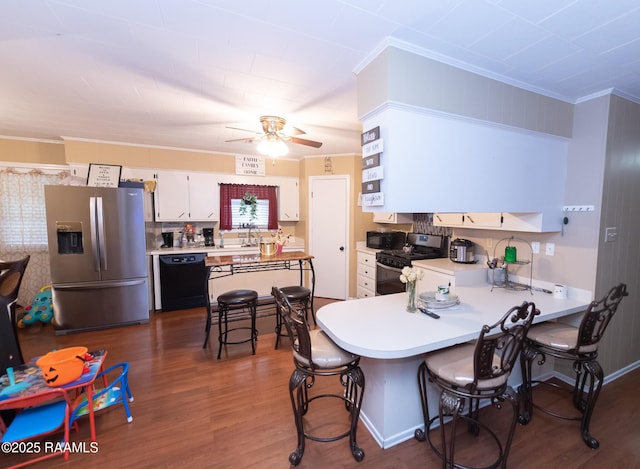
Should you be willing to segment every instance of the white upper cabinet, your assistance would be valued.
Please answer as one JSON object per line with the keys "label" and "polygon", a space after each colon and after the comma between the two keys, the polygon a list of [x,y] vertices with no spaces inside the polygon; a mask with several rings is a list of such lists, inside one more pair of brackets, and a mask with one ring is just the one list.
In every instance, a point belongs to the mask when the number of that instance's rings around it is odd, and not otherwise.
{"label": "white upper cabinet", "polygon": [[211,173],[194,173],[188,173],[189,201],[189,207],[190,219],[196,221],[219,221],[219,196],[220,192],[216,175]]}
{"label": "white upper cabinet", "polygon": [[380,209],[390,212],[409,213],[470,213],[543,213],[541,231],[559,231],[563,204],[568,146],[567,138],[444,115],[434,111],[402,107],[389,103],[376,109],[363,119],[363,130],[379,127],[384,146],[381,156],[384,173],[379,189],[384,196],[384,204]]}
{"label": "white upper cabinet", "polygon": [[219,221],[219,192],[216,175],[212,173],[196,173],[173,171],[158,171],[156,176],[157,184],[155,195],[155,221]]}
{"label": "white upper cabinet", "polygon": [[489,229],[505,231],[538,232],[553,231],[546,228],[550,223],[545,224],[544,213],[495,213],[467,212],[465,213],[434,213],[433,218],[433,225],[437,226],[478,229]]}
{"label": "white upper cabinet", "polygon": [[299,221],[299,182],[298,178],[293,178],[283,177],[277,179],[278,187],[278,221]]}
{"label": "white upper cabinet", "polygon": [[[123,167],[122,172],[122,177],[125,179],[139,179],[143,181],[151,181],[155,180],[156,171],[151,169],[127,167]],[[144,203],[144,215],[145,221],[154,221],[154,213],[153,194],[150,192],[145,192],[143,197]]]}
{"label": "white upper cabinet", "polygon": [[467,212],[463,213],[434,213],[433,218],[433,226],[460,227],[480,229],[500,229],[502,224],[502,213],[495,213],[491,212],[487,213],[483,212]]}
{"label": "white upper cabinet", "polygon": [[383,212],[374,212],[373,217],[373,221],[376,223],[399,224],[408,224],[413,222],[413,214],[407,213]]}
{"label": "white upper cabinet", "polygon": [[464,220],[464,214],[455,212],[453,213],[433,213],[433,226],[455,227],[459,227],[463,226]]}

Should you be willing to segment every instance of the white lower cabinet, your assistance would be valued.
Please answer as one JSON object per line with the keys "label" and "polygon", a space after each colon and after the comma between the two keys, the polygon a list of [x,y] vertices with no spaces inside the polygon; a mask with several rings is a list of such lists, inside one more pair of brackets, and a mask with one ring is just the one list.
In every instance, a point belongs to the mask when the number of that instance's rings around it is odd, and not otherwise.
{"label": "white lower cabinet", "polygon": [[359,251],[357,253],[357,297],[360,298],[375,296],[376,284],[376,258],[374,253]]}

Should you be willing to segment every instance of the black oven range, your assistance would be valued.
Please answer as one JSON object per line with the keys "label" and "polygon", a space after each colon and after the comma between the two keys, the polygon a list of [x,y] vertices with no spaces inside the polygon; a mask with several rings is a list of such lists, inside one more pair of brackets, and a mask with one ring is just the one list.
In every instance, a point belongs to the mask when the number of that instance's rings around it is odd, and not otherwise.
{"label": "black oven range", "polygon": [[385,250],[381,251],[376,254],[376,295],[383,295],[395,293],[399,293],[405,291],[405,286],[400,280],[400,276],[402,268],[408,266],[412,266],[412,261],[447,257],[448,251],[448,237],[437,235],[413,233],[407,234],[407,243],[403,249],[393,250]]}

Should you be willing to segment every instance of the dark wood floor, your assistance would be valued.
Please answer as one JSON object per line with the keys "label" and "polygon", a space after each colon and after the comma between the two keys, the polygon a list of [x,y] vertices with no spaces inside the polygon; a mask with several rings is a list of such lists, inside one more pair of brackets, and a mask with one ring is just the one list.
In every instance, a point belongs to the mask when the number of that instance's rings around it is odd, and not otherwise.
{"label": "dark wood floor", "polygon": [[[149,324],[62,336],[53,335],[50,326],[34,327],[20,331],[25,356],[36,356],[55,348],[76,345],[108,349],[107,366],[124,360],[130,363],[130,383],[135,399],[132,405],[133,423],[127,424],[122,408],[111,408],[97,418],[98,454],[72,454],[68,463],[57,457],[33,467],[240,468],[289,468],[288,457],[296,444],[296,435],[287,388],[292,366],[291,352],[286,339],[280,350],[273,350],[272,324],[262,327],[256,355],[251,356],[249,344],[230,346],[221,360],[216,360],[217,342],[215,335],[209,348],[203,351],[204,311],[198,309],[155,314]],[[640,405],[637,397],[640,386],[640,370],[636,370],[604,387],[590,427],[602,446],[597,450],[588,449],[581,441],[577,422],[561,421],[536,412],[529,426],[518,426],[509,461],[510,468],[640,468]],[[412,439],[383,451],[361,423],[357,441],[366,454],[363,462],[357,464],[350,454],[346,440],[329,443],[309,442],[299,468],[396,468],[439,467],[440,463],[426,444]],[[345,423],[344,407],[339,405],[313,414]],[[476,462],[487,450],[483,447],[466,450],[461,442],[459,449]],[[76,441],[88,439],[88,423],[82,421],[80,431],[72,436]],[[0,455],[0,466],[18,462],[15,456]],[[319,433],[335,430],[313,420]],[[507,413],[506,409],[494,411],[497,420]],[[555,395],[540,397],[552,402]]]}

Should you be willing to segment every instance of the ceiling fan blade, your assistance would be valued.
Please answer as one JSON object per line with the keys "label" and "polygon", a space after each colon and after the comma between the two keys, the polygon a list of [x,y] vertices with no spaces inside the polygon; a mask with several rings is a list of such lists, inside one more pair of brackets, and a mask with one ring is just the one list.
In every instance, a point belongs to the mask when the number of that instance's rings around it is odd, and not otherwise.
{"label": "ceiling fan blade", "polygon": [[262,135],[262,132],[261,132],[254,130],[240,128],[236,127],[226,126],[226,128],[236,130],[244,131],[254,133],[258,135]]}
{"label": "ceiling fan blade", "polygon": [[299,135],[306,134],[306,132],[296,127],[285,127],[282,132],[286,135],[289,136]]}
{"label": "ceiling fan blade", "polygon": [[225,140],[225,142],[239,142],[252,143],[257,141],[260,140],[252,137],[248,137],[250,138],[239,138],[235,139]]}
{"label": "ceiling fan blade", "polygon": [[294,137],[290,137],[291,138],[289,140],[293,143],[319,148],[322,146],[322,142],[313,141],[311,140]]}

